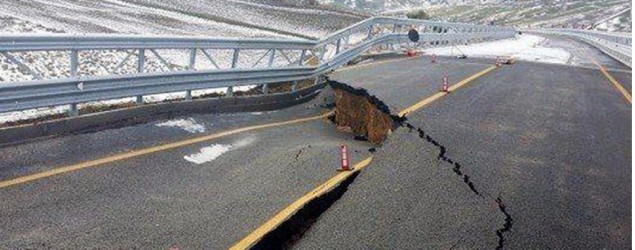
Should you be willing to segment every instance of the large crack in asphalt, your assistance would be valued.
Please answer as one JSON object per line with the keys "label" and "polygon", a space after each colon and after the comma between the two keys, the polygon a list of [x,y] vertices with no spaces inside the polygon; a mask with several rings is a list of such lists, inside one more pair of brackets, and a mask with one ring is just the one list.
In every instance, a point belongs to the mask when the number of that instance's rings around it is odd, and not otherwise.
{"label": "large crack in asphalt", "polygon": [[301,239],[304,234],[322,214],[326,211],[338,200],[342,197],[359,173],[360,172],[356,172],[347,179],[335,187],[330,191],[319,197],[310,201],[300,209],[292,216],[272,231],[268,233],[250,249],[290,249],[297,241]]}
{"label": "large crack in asphalt", "polygon": [[447,151],[446,147],[432,137],[421,128],[404,121],[401,126],[408,128],[410,133],[416,130],[418,137],[433,145],[439,149],[439,153],[437,159],[445,162],[453,166],[452,170],[457,176],[462,177],[463,181],[474,194],[482,198],[489,199],[497,204],[500,211],[505,217],[505,222],[503,226],[495,231],[496,235],[498,238],[498,244],[495,249],[503,249],[505,240],[504,233],[510,231],[513,225],[513,219],[506,209],[506,205],[504,204],[501,196],[500,195],[495,198],[491,195],[485,192],[479,192],[468,174],[464,173],[465,170],[462,171],[462,164],[446,155]]}
{"label": "large crack in asphalt", "polygon": [[[366,140],[379,146],[386,139],[390,132],[400,125],[404,118],[391,115],[387,105],[374,96],[370,95],[366,90],[353,88],[345,84],[328,80],[328,86],[317,99],[317,103],[307,105],[310,107],[317,106],[336,110],[329,120],[339,127],[347,127],[354,135],[355,139]],[[310,201],[274,229],[266,234],[250,248],[253,249],[290,249],[318,219],[326,211],[338,200],[343,196],[360,172],[355,172],[346,179],[322,195]],[[303,148],[295,156],[296,161],[305,149]],[[373,147],[367,151],[374,153],[377,149]]]}
{"label": "large crack in asphalt", "polygon": [[[394,130],[400,127],[407,128],[410,133],[416,131],[419,138],[433,145],[439,149],[437,159],[452,165],[452,170],[474,194],[484,199],[488,199],[496,204],[505,218],[503,226],[495,231],[498,240],[498,244],[495,249],[502,249],[506,240],[505,233],[509,232],[513,225],[513,218],[508,212],[501,196],[494,197],[486,192],[479,191],[469,175],[461,164],[447,155],[447,148],[420,127],[415,126],[407,121],[407,117],[393,115],[386,104],[375,96],[369,94],[367,90],[360,88],[355,88],[343,83],[327,79],[329,88],[333,90],[331,94],[335,96],[328,102],[326,97],[320,106],[335,109],[334,115],[328,119],[336,125],[347,127],[358,138],[363,138],[379,146]],[[360,172],[356,172],[331,190],[309,202],[283,223],[268,233],[254,245],[251,249],[287,249],[293,246],[319,218],[327,210],[344,195]],[[368,149],[372,153],[376,153],[376,147]]]}

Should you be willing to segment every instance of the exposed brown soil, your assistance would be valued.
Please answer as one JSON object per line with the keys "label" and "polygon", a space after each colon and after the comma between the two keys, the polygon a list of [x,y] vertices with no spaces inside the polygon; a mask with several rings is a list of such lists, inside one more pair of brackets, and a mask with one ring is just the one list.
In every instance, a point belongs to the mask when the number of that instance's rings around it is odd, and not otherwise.
{"label": "exposed brown soil", "polygon": [[[136,106],[136,102],[124,102],[126,103],[122,103],[107,105],[103,105],[87,106],[81,109],[79,109],[80,114],[84,114],[91,113],[100,112],[117,109],[124,108],[128,108]],[[171,100],[169,101],[173,101],[175,100]]]}
{"label": "exposed brown soil", "polygon": [[334,123],[343,130],[351,130],[355,136],[365,138],[371,143],[380,144],[384,141],[396,126],[396,121],[395,117],[391,116],[386,106],[374,97],[367,94],[366,90],[355,89],[343,84],[334,82],[329,83],[334,90],[335,112]]}
{"label": "exposed brown soil", "polygon": [[[283,82],[279,83],[268,83],[268,94],[291,92],[292,88],[293,82]],[[258,95],[262,95],[263,93],[262,89],[263,85],[257,85],[257,86],[246,91],[235,91],[233,96],[243,96]],[[297,81],[296,91],[297,90],[308,87],[314,84],[314,78],[303,80]]]}

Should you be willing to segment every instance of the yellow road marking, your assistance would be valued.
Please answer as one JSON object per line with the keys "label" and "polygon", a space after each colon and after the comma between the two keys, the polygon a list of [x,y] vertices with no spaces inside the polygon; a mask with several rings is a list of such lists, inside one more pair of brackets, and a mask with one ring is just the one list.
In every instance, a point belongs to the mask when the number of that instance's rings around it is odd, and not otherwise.
{"label": "yellow road marking", "polygon": [[591,56],[587,53],[586,55],[595,65],[599,67],[600,70],[603,74],[613,85],[624,97],[628,102],[632,104],[632,100],[631,94],[629,94],[627,90],[607,71],[605,67],[600,64]]}
{"label": "yellow road marking", "polygon": [[[231,247],[230,250],[236,250],[249,249],[267,234],[276,228],[292,216],[309,202],[314,199],[319,197],[327,193],[355,173],[360,171],[371,163],[373,156],[370,156],[355,165],[352,171],[341,172],[336,175],[285,208],[244,238]],[[401,111],[398,115],[405,115],[417,110],[438,99],[449,93],[439,92]],[[448,90],[453,91],[480,77],[497,68],[496,66],[492,66],[471,76],[451,86]]]}
{"label": "yellow road marking", "polygon": [[373,157],[371,156],[354,165],[353,170],[349,171],[341,172],[311,191],[306,194],[288,206],[243,239],[230,248],[229,250],[248,249],[252,246],[268,233],[278,227],[281,223],[285,221],[295,214],[300,209],[312,200],[321,196],[335,188],[338,185],[347,179],[352,175],[360,171],[364,168],[369,165]]}
{"label": "yellow road marking", "polygon": [[[426,98],[415,104],[399,112],[399,116],[403,116],[408,114],[423,107],[450,93],[443,92],[439,92],[427,98]],[[449,87],[448,89],[450,92],[454,91],[472,81],[484,75],[497,68],[496,66],[491,66],[481,71]]]}
{"label": "yellow road marking", "polygon": [[335,71],[336,72],[340,72],[347,71],[353,69],[370,66],[379,65],[387,63],[391,63],[408,60],[415,59],[423,56],[423,54],[415,56],[403,58],[389,59],[369,63],[359,64],[354,65],[341,68]]}
{"label": "yellow road marking", "polygon": [[311,121],[321,119],[326,117],[333,113],[333,111],[316,116],[280,122],[251,126],[225,131],[213,134],[184,140],[138,150],[135,150],[124,153],[106,157],[100,159],[88,161],[72,165],[58,168],[9,180],[4,181],[0,181],[0,188],[3,188],[40,179],[87,168],[93,167],[140,156],[176,148],[215,139],[227,136],[244,132],[293,124]]}

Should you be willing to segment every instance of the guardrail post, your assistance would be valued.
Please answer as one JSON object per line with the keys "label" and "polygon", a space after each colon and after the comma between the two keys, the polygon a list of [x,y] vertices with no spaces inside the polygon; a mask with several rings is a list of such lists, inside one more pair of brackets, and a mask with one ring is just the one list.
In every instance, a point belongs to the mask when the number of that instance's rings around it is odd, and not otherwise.
{"label": "guardrail post", "polygon": [[71,77],[75,77],[77,76],[78,66],[78,51],[76,50],[71,50],[70,55],[70,75]]}
{"label": "guardrail post", "polygon": [[293,81],[292,87],[291,88],[291,92],[295,92],[297,87],[297,81]]}
{"label": "guardrail post", "polygon": [[145,49],[138,49],[138,59],[137,68],[138,73],[142,73],[144,72],[145,58]]}
{"label": "guardrail post", "polygon": [[70,108],[68,112],[69,116],[73,117],[77,117],[79,114],[78,110],[77,105],[76,103],[72,103],[71,105],[70,103]]}
{"label": "guardrail post", "polygon": [[193,49],[190,49],[189,66],[189,70],[195,70],[195,66],[196,58],[197,49],[196,48],[192,48]]}
{"label": "guardrail post", "polygon": [[373,29],[373,25],[371,25],[373,24],[369,25],[368,30],[367,39],[371,38],[372,36]]}
{"label": "guardrail post", "polygon": [[137,96],[136,97],[136,105],[143,105],[143,96],[141,95]]}
{"label": "guardrail post", "polygon": [[270,52],[270,54],[268,62],[268,67],[271,68],[273,67],[273,65],[275,57],[275,51],[276,51],[275,49],[271,49]]}
{"label": "guardrail post", "polygon": [[236,68],[238,63],[239,53],[240,49],[234,49],[232,60],[231,68]]}
{"label": "guardrail post", "polygon": [[299,66],[302,66],[303,64],[304,59],[306,55],[306,50],[302,50],[299,61]]}
{"label": "guardrail post", "polygon": [[266,95],[268,94],[268,85],[266,82],[264,85],[263,83],[262,90],[263,94]]}
{"label": "guardrail post", "polygon": [[[238,63],[239,53],[240,49],[234,49],[232,60],[231,68],[236,68]],[[233,86],[229,86],[227,89],[226,97],[233,97]]]}
{"label": "guardrail post", "polygon": [[336,50],[335,54],[339,54],[340,49],[341,45],[341,38],[338,38],[336,44]]}
{"label": "guardrail post", "polygon": [[392,33],[396,33],[397,31],[398,24],[393,24],[393,26]]}
{"label": "guardrail post", "polygon": [[187,90],[186,93],[185,99],[189,101],[192,100],[192,92],[191,90]]}

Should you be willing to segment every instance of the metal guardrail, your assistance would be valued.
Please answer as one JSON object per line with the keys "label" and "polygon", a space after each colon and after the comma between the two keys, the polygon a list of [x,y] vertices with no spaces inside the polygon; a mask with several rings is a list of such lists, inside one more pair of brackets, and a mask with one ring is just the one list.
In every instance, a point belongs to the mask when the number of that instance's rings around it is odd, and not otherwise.
{"label": "metal guardrail", "polygon": [[[224,38],[109,35],[0,35],[0,55],[32,76],[34,80],[15,82],[0,82],[0,113],[50,106],[70,105],[70,113],[77,116],[77,104],[87,102],[136,96],[139,104],[143,103],[141,96],[184,91],[188,100],[193,90],[227,87],[227,96],[233,96],[233,87],[246,85],[265,84],[279,82],[289,82],[316,77],[343,65],[366,52],[373,51],[399,50],[472,43],[512,37],[516,32],[513,28],[504,27],[449,23],[404,19],[377,17],[365,20],[333,34],[319,41],[283,39],[228,39]],[[39,60],[57,61],[61,65],[69,65],[62,76],[51,76],[32,67]],[[416,43],[410,42],[405,34],[411,29],[418,30],[422,38]],[[107,73],[101,76],[90,73],[99,67]],[[31,55],[43,52],[34,59]],[[172,61],[181,60],[180,64]]]}
{"label": "metal guardrail", "polygon": [[568,36],[585,42],[599,49],[608,55],[621,62],[629,67],[632,67],[632,33],[603,32],[583,30],[565,29],[545,29],[543,30],[527,30],[536,33],[558,35]]}

